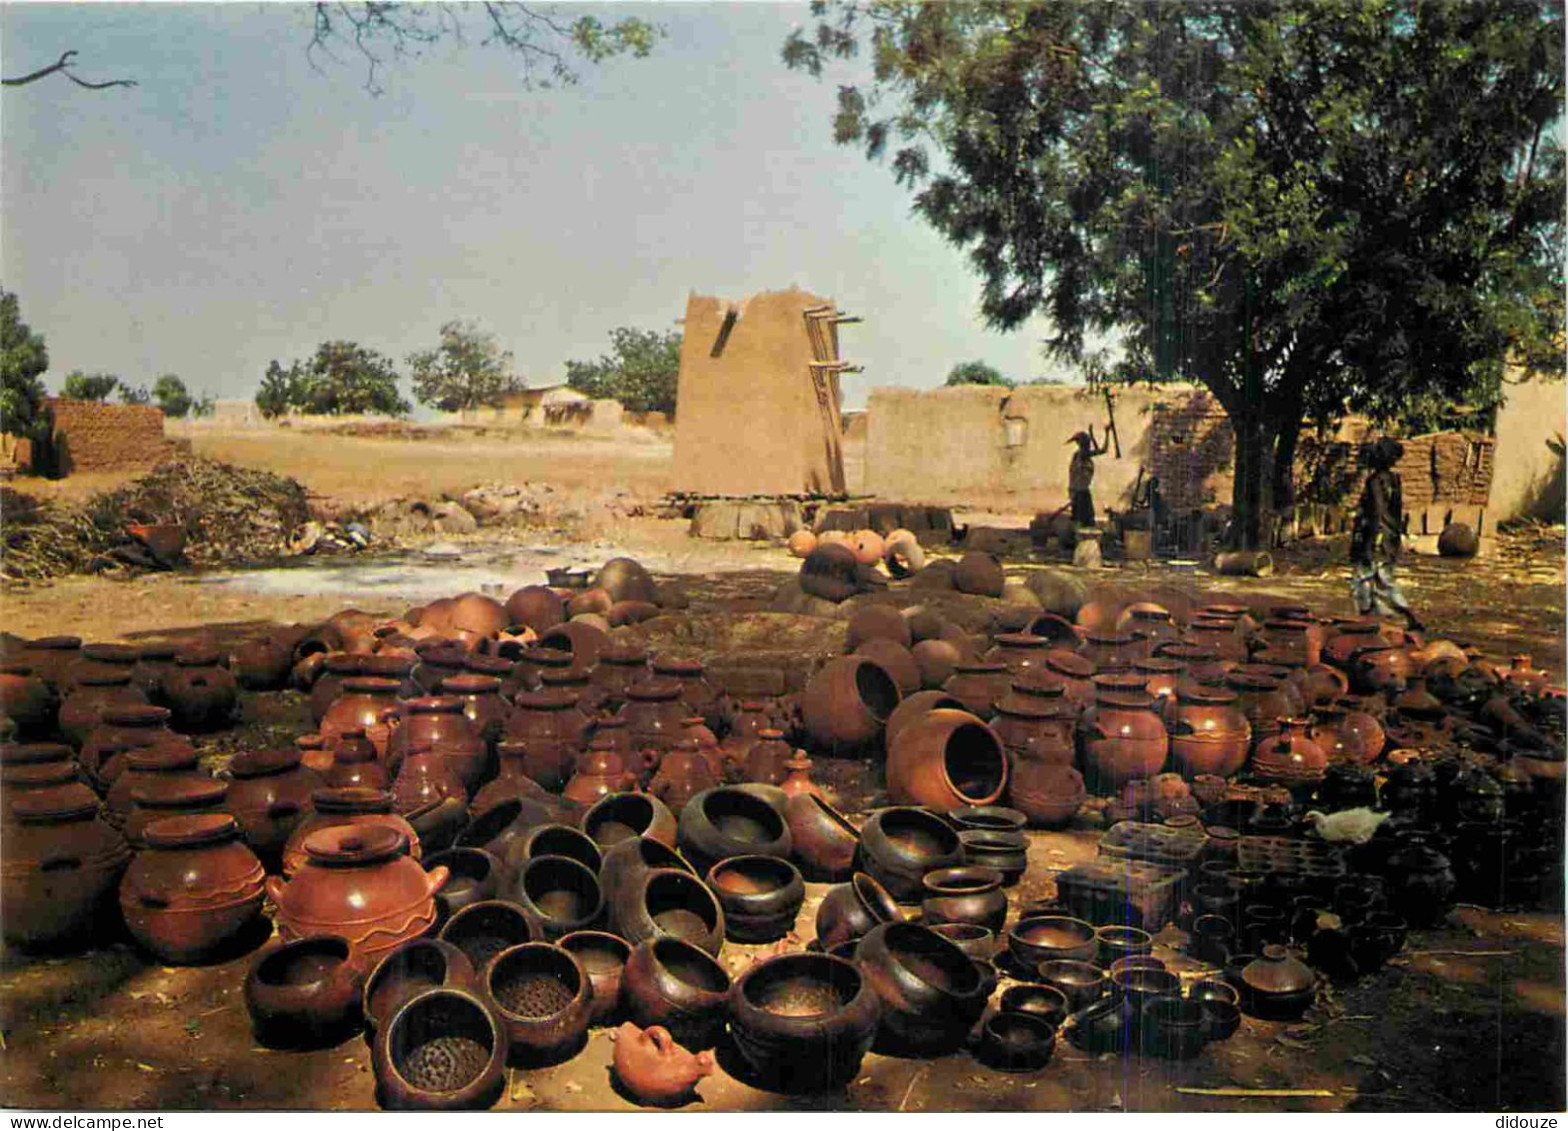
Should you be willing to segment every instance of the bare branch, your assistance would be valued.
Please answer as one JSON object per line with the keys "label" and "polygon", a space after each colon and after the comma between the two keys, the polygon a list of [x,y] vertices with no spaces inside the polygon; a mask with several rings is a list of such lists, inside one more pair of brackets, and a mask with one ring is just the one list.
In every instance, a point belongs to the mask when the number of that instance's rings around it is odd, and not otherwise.
{"label": "bare branch", "polygon": [[0,85],[9,86],[21,86],[28,85],[56,73],[63,73],[72,82],[83,89],[98,90],[114,87],[134,87],[138,85],[135,80],[119,79],[100,82],[90,82],[79,78],[70,72],[74,57],[79,53],[75,50],[68,50],[62,54],[57,62],[26,75],[9,78],[0,78]]}

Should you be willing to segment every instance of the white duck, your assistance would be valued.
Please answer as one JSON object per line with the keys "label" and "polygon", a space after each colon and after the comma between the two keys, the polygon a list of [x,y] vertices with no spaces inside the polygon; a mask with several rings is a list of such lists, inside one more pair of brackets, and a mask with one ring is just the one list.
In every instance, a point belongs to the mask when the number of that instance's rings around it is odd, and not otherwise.
{"label": "white duck", "polygon": [[1333,843],[1365,844],[1371,839],[1380,825],[1389,817],[1390,813],[1380,813],[1365,807],[1360,807],[1328,814],[1318,811],[1309,811],[1305,815],[1321,839]]}

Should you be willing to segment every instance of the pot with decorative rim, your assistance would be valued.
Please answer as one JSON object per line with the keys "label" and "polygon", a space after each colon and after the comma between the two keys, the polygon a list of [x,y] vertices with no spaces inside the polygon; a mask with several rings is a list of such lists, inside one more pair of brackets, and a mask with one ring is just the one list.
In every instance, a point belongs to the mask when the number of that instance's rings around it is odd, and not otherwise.
{"label": "pot with decorative rim", "polygon": [[1170,735],[1170,751],[1175,764],[1185,776],[1193,777],[1203,773],[1227,778],[1239,771],[1246,761],[1251,742],[1251,728],[1245,713],[1239,708],[1236,694],[1226,689],[1185,684],[1177,688],[1175,701],[1168,709],[1167,725]]}
{"label": "pot with decorative rim", "polygon": [[361,728],[382,757],[386,756],[393,724],[401,715],[397,697],[400,687],[399,681],[374,677],[356,677],[345,680],[342,694],[328,709],[321,722],[319,732],[329,744],[345,729]]}
{"label": "pot with decorative rim", "polygon": [[1158,702],[1147,694],[1102,692],[1097,695],[1096,705],[1085,713],[1080,723],[1085,762],[1097,787],[1104,790],[1118,789],[1127,782],[1151,777],[1160,771],[1169,752],[1169,737],[1156,710]]}
{"label": "pot with decorative rim", "polygon": [[262,910],[264,870],[259,860],[243,843],[238,823],[226,812],[169,817],[151,824],[144,830],[146,849],[135,857],[120,884],[120,905],[130,932],[141,945],[169,964],[191,964],[211,957],[258,919]]}

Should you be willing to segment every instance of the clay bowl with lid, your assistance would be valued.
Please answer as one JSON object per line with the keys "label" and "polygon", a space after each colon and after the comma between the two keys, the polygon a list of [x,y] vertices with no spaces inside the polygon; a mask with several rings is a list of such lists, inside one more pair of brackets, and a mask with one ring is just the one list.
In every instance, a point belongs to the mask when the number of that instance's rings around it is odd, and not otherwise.
{"label": "clay bowl with lid", "polygon": [[133,846],[140,847],[144,845],[144,831],[150,823],[168,817],[199,813],[214,813],[225,811],[229,783],[214,779],[202,780],[181,778],[156,786],[139,786],[130,791],[130,807],[125,817],[123,833]]}
{"label": "clay bowl with lid", "polygon": [[270,1048],[322,1048],[339,1042],[359,1025],[362,974],[350,960],[350,942],[340,936],[323,935],[304,938],[265,949],[251,963],[244,985],[244,997],[257,1041]]}

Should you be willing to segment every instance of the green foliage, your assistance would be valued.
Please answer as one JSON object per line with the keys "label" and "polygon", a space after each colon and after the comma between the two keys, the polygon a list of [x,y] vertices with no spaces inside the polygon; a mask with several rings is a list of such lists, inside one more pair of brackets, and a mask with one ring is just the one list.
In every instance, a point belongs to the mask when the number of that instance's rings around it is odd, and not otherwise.
{"label": "green foliage", "polygon": [[[818,1],[816,34],[795,33],[784,46],[785,63],[817,74],[869,38],[874,79],[868,88],[842,87],[833,135],[878,160],[891,148],[894,175],[914,192],[915,211],[966,253],[982,281],[981,311],[993,327],[1012,328],[1041,313],[1056,327],[1047,352],[1084,367],[1092,379],[1186,378],[1204,383],[1224,406],[1238,434],[1237,507],[1250,540],[1259,510],[1289,501],[1289,472],[1302,420],[1332,421],[1351,409],[1385,420],[1426,401],[1458,399],[1483,408],[1497,399],[1505,361],[1561,374],[1563,169],[1560,135],[1564,62],[1561,0],[1323,0],[1238,4],[1225,0],[1070,0],[941,4]],[[1123,338],[1120,358],[1087,344],[1114,331]]]}
{"label": "green foliage", "polygon": [[501,350],[493,335],[472,324],[452,320],[441,327],[441,343],[436,349],[413,353],[408,358],[415,398],[422,404],[450,412],[475,409],[481,406],[500,407],[505,395],[521,388],[522,384],[512,372],[512,354]]}
{"label": "green foliage", "polygon": [[294,360],[286,370],[275,360],[270,362],[254,400],[264,416],[271,418],[293,411],[309,414],[342,415],[371,413],[395,416],[406,416],[412,408],[398,391],[399,376],[391,360],[374,351],[351,342],[331,341],[320,344],[314,356],[307,361]]}
{"label": "green foliage", "polygon": [[945,382],[946,386],[972,385],[995,386],[1010,388],[1014,387],[1015,382],[1005,376],[998,370],[983,361],[974,360],[958,363],[950,370]]}
{"label": "green foliage", "polygon": [[0,430],[23,437],[40,438],[45,424],[43,409],[45,392],[40,376],[48,369],[48,352],[42,335],[34,333],[21,319],[18,299],[14,293],[0,288]]}
{"label": "green foliage", "polygon": [[87,374],[75,369],[65,377],[62,386],[62,396],[70,399],[106,402],[120,385],[119,378],[111,374]]}
{"label": "green foliage", "polygon": [[182,379],[174,374],[163,374],[155,381],[151,391],[152,400],[168,418],[183,419],[190,413],[192,406],[192,398]]}
{"label": "green foliage", "polygon": [[568,386],[592,398],[617,400],[629,411],[675,413],[682,334],[678,331],[658,332],[621,327],[610,331],[612,352],[594,361],[571,360],[566,363]]}

